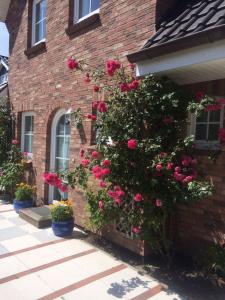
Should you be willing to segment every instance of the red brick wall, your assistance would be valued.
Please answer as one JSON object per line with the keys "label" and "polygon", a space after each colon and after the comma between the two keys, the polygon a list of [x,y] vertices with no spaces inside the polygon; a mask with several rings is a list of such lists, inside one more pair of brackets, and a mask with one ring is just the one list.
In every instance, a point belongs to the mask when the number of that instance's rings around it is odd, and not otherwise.
{"label": "red brick wall", "polygon": [[[38,198],[41,202],[48,199],[47,187],[43,185],[42,173],[49,168],[51,139],[50,134],[52,120],[56,112],[60,107],[67,108],[72,107],[76,109],[80,107],[87,112],[91,112],[91,103],[93,95],[91,86],[87,86],[79,74],[69,70],[66,65],[67,58],[75,53],[78,59],[83,59],[95,66],[103,63],[106,59],[118,57],[126,64],[126,54],[139,50],[154,31],[155,23],[155,1],[137,0],[101,0],[100,12],[101,25],[94,28],[89,28],[72,38],[67,35],[65,31],[68,25],[69,11],[69,1],[47,0],[47,26],[46,41],[47,51],[28,59],[24,52],[27,46],[28,16],[28,1],[23,1],[12,0],[6,22],[11,35],[10,48],[10,71],[9,75],[10,97],[14,110],[18,114],[24,111],[35,111],[34,126],[33,163],[36,176]],[[77,223],[82,225],[86,222],[84,216],[85,204],[81,195],[74,194],[76,217]],[[71,149],[71,160],[77,157],[81,142],[77,131],[74,127],[72,134]],[[84,125],[88,145],[90,145],[91,129],[91,123],[87,120]],[[18,119],[18,127],[20,123]]]}

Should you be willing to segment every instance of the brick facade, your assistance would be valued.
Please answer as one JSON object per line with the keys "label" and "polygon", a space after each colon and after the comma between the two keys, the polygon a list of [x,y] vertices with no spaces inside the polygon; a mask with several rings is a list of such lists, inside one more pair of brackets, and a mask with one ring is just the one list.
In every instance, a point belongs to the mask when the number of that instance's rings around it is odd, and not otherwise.
{"label": "brick facade", "polygon": [[[153,0],[149,1],[141,0],[100,0],[100,21],[78,31],[68,35],[68,23],[70,23],[69,8],[71,1],[47,0],[47,22],[46,45],[31,55],[24,55],[30,42],[28,24],[31,24],[30,15],[30,9],[31,1],[21,0],[22,1],[12,0],[6,22],[11,35],[10,42],[10,71],[9,75],[10,97],[14,110],[17,116],[17,135],[20,140],[21,113],[25,111],[31,111],[35,112],[34,123],[33,170],[36,177],[38,203],[48,203],[48,188],[43,184],[42,173],[50,168],[50,150],[52,121],[57,111],[61,108],[67,109],[71,107],[75,109],[81,107],[83,111],[90,112],[93,95],[91,86],[85,84],[79,74],[69,71],[66,65],[66,59],[74,53],[78,59],[84,59],[95,67],[107,59],[117,57],[126,64],[126,55],[140,49],[155,31],[155,25],[168,10],[175,1]],[[216,187],[216,191],[213,198],[202,202],[193,207],[181,207],[176,220],[176,238],[182,248],[186,250],[188,245],[194,245],[193,238],[199,241],[205,239],[211,239],[209,227],[210,219],[209,214],[217,221],[217,229],[224,233],[225,229],[225,207],[224,202],[225,190],[224,186],[225,180],[225,155],[223,151],[214,164],[210,163],[207,159],[208,153],[202,153],[200,159],[208,175],[211,176]],[[74,191],[70,196],[74,200],[76,224],[83,226],[87,226],[84,197],[81,191]],[[203,89],[213,95],[225,95],[225,81],[217,81],[188,87],[188,89],[195,90]],[[140,242],[125,242],[123,238],[116,236],[116,232],[112,231],[107,235],[119,243],[141,254],[145,254],[144,245]],[[72,131],[70,153],[72,159],[77,158],[81,142],[79,133],[74,127]],[[84,121],[84,128],[87,148],[91,145],[91,131],[92,125],[90,121]]]}

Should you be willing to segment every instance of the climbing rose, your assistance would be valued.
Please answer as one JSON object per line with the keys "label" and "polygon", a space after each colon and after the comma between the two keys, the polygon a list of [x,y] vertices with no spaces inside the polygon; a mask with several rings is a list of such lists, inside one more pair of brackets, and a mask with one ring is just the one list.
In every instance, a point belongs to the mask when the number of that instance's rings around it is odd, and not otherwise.
{"label": "climbing rose", "polygon": [[68,58],[67,63],[67,64],[70,69],[77,69],[79,66],[78,62],[74,59],[72,57]]}
{"label": "climbing rose", "polygon": [[139,81],[135,79],[135,80],[132,81],[128,86],[129,90],[133,90],[137,89],[139,85]]}
{"label": "climbing rose", "polygon": [[99,157],[99,153],[97,151],[93,151],[91,154],[91,157],[95,159],[98,159]]}
{"label": "climbing rose", "polygon": [[121,82],[120,87],[121,92],[125,92],[129,90],[129,87],[127,83],[122,83]]}
{"label": "climbing rose", "polygon": [[106,183],[103,181],[101,181],[100,180],[99,185],[101,188],[105,188],[106,187]]}
{"label": "climbing rose", "polygon": [[181,170],[181,168],[180,167],[176,167],[175,169],[176,170],[174,171],[179,173]]}
{"label": "climbing rose", "polygon": [[167,163],[167,170],[172,170],[174,165],[173,163]]}
{"label": "climbing rose", "polygon": [[28,152],[23,152],[24,157],[25,156],[28,156]]}
{"label": "climbing rose", "polygon": [[91,120],[94,121],[96,121],[97,118],[96,115],[88,114],[87,113],[86,117]]}
{"label": "climbing rose", "polygon": [[135,201],[138,202],[142,201],[143,198],[141,194],[139,193],[135,195],[134,198]]}
{"label": "climbing rose", "polygon": [[162,164],[157,164],[156,166],[156,170],[159,172],[161,172],[162,168],[163,168]]}
{"label": "climbing rose", "polygon": [[132,229],[133,233],[138,234],[139,234],[141,230],[140,227],[133,227]]}
{"label": "climbing rose", "polygon": [[109,167],[110,165],[110,160],[106,159],[104,160],[103,160],[102,164],[104,165],[102,166]]}
{"label": "climbing rose", "polygon": [[95,173],[97,173],[101,172],[102,169],[101,168],[99,165],[96,165],[92,167],[92,171],[93,175]]}
{"label": "climbing rose", "polygon": [[15,145],[17,145],[19,143],[18,140],[14,139],[13,141],[12,139],[12,144]]}
{"label": "climbing rose", "polygon": [[191,164],[192,160],[193,159],[189,156],[183,156],[182,158],[182,162],[181,162],[183,166],[187,167]]}
{"label": "climbing rose", "polygon": [[115,198],[114,200],[116,204],[120,205],[122,202],[123,201],[119,198]]}
{"label": "climbing rose", "polygon": [[195,96],[197,101],[199,102],[203,99],[205,95],[202,91],[198,91]]}
{"label": "climbing rose", "polygon": [[91,82],[90,74],[88,73],[85,75],[84,82],[89,83]]}
{"label": "climbing rose", "polygon": [[80,151],[80,157],[83,158],[85,153],[85,151],[86,150],[82,149]]}
{"label": "climbing rose", "polygon": [[124,197],[125,193],[124,191],[120,190],[116,190],[115,193],[117,197]]}
{"label": "climbing rose", "polygon": [[107,169],[102,169],[101,172],[102,175],[105,176],[109,175],[110,173],[110,169],[106,168]]}
{"label": "climbing rose", "polygon": [[99,101],[93,101],[92,104],[92,108],[96,110],[98,107]]}
{"label": "climbing rose", "polygon": [[129,149],[136,149],[137,147],[137,141],[134,139],[130,139],[127,144]]}
{"label": "climbing rose", "polygon": [[186,176],[177,172],[174,172],[174,177],[176,180],[182,182],[180,181],[184,181],[183,180],[185,177]]}
{"label": "climbing rose", "polygon": [[83,159],[81,162],[82,166],[86,168],[90,163],[90,160],[88,159]]}
{"label": "climbing rose", "polygon": [[182,182],[184,183],[188,183],[192,181],[193,181],[193,176],[188,176],[184,178]]}
{"label": "climbing rose", "polygon": [[98,204],[100,210],[104,209],[104,203],[101,199]]}
{"label": "climbing rose", "polygon": [[162,203],[161,199],[156,199],[155,201],[155,205],[158,207],[162,207],[163,204]]}
{"label": "climbing rose", "polygon": [[119,61],[113,60],[108,60],[106,63],[106,71],[109,76],[113,76],[114,74],[117,69],[120,69],[121,65]]}
{"label": "climbing rose", "polygon": [[224,145],[225,143],[225,129],[224,128],[220,128],[219,131],[219,139],[221,144]]}
{"label": "climbing rose", "polygon": [[100,101],[97,108],[99,112],[103,113],[107,112],[107,105],[104,101]]}
{"label": "climbing rose", "polygon": [[93,87],[94,92],[99,92],[100,88],[99,86],[95,85]]}

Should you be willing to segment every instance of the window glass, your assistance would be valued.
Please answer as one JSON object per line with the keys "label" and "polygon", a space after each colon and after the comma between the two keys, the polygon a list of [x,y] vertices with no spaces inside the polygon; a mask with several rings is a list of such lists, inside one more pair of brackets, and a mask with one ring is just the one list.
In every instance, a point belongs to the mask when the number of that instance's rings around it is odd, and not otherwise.
{"label": "window glass", "polygon": [[101,1],[97,0],[78,0],[78,15],[78,19],[80,19],[94,11],[98,9],[100,4],[99,2]]}
{"label": "window glass", "polygon": [[92,0],[91,3],[91,11],[93,11],[99,8],[100,4],[99,2],[101,1],[98,0]]}
{"label": "window glass", "polygon": [[34,43],[37,43],[45,38],[46,34],[46,0],[40,0],[42,1],[34,0],[33,13],[34,14],[33,19],[33,24],[34,28],[33,32],[34,36],[33,39]]}
{"label": "window glass", "polygon": [[24,115],[23,117],[23,121],[22,136],[23,134],[22,141],[23,141],[22,148],[23,151],[31,154],[33,151],[33,129],[34,117],[31,115]]}

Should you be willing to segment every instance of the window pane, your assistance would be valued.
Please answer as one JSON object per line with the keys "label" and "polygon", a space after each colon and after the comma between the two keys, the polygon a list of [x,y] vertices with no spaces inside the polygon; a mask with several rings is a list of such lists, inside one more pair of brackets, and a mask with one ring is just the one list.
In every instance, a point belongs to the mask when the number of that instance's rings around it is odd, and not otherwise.
{"label": "window pane", "polygon": [[90,10],[90,0],[79,0],[79,18],[81,18],[88,14],[89,14]]}
{"label": "window pane", "polygon": [[40,2],[36,4],[36,10],[35,23],[39,22],[41,19],[41,3]]}
{"label": "window pane", "polygon": [[208,140],[211,141],[218,141],[218,134],[220,126],[218,123],[218,125],[216,124],[210,124],[209,127]]}
{"label": "window pane", "polygon": [[196,126],[196,140],[206,140],[207,138],[207,125],[205,124],[199,124],[197,125]]}
{"label": "window pane", "polygon": [[61,159],[56,158],[56,171],[62,171],[69,168],[69,160]]}
{"label": "window pane", "polygon": [[56,188],[54,188],[53,200],[61,200],[68,199],[68,193],[63,193]]}
{"label": "window pane", "polygon": [[33,136],[31,135],[25,135],[24,140],[24,152],[32,153],[32,148]]}
{"label": "window pane", "polygon": [[69,122],[68,124],[67,121],[66,117],[64,114],[60,119],[58,124],[57,126],[56,135],[70,135],[71,129]]}
{"label": "window pane", "polygon": [[56,157],[67,158],[69,158],[69,151],[70,137],[56,137]]}
{"label": "window pane", "polygon": [[33,116],[26,116],[25,119],[25,134],[30,133],[28,134],[32,134],[33,132],[33,118],[34,120]]}
{"label": "window pane", "polygon": [[199,122],[207,122],[208,112],[200,112],[202,113],[198,116],[196,121]]}
{"label": "window pane", "polygon": [[46,1],[44,0],[40,2],[40,15],[41,19],[44,19],[46,16]]}
{"label": "window pane", "polygon": [[35,43],[39,42],[41,39],[41,32],[40,34],[41,29],[40,26],[41,28],[41,23],[39,23],[35,25]]}
{"label": "window pane", "polygon": [[101,1],[97,0],[91,0],[92,4],[91,2],[91,11],[93,11],[99,8],[100,4],[98,3]]}
{"label": "window pane", "polygon": [[210,116],[209,121],[212,122],[220,122],[220,110],[216,110],[218,111],[210,111]]}

